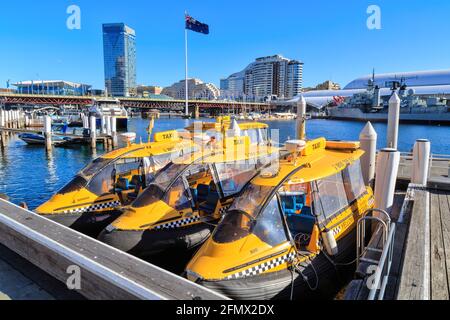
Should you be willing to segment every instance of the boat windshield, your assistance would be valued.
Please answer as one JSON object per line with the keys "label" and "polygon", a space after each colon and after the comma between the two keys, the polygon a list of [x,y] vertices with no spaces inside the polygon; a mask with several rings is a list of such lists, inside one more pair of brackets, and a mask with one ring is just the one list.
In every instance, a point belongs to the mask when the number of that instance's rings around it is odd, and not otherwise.
{"label": "boat windshield", "polygon": [[86,178],[89,178],[100,171],[101,169],[105,167],[109,164],[114,161],[114,159],[98,158],[93,161],[79,173]]}
{"label": "boat windshield", "polygon": [[157,174],[154,180],[149,187],[144,190],[137,198],[133,203],[132,206],[136,208],[141,208],[149,205],[161,199],[171,184],[189,165],[185,164],[178,164],[172,163],[168,165]]}
{"label": "boat windshield", "polygon": [[271,246],[276,246],[288,240],[288,238],[284,227],[277,195],[274,195],[268,202],[267,199],[272,193],[274,187],[251,185],[237,201],[233,205],[221,221],[213,235],[213,240],[218,243],[230,243],[241,239],[251,234],[254,235],[264,242]]}
{"label": "boat windshield", "polygon": [[215,165],[216,171],[218,176],[217,179],[221,186],[223,193],[224,197],[228,197],[235,194],[239,193],[242,189],[257,173],[258,168],[260,165],[256,163],[252,163],[249,161],[241,161],[243,162],[224,163],[220,163]]}

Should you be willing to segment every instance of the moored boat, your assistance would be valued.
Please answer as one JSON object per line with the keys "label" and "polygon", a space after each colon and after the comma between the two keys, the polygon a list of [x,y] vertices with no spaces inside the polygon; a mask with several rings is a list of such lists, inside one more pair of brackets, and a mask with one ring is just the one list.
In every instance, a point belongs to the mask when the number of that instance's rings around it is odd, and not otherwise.
{"label": "moored boat", "polygon": [[234,198],[251,179],[266,165],[278,156],[278,149],[264,144],[251,143],[250,136],[227,137],[223,144],[211,149],[207,149],[186,158],[177,160],[160,172],[152,183],[130,206],[123,208],[124,214],[115,221],[102,232],[99,238],[103,242],[127,252],[142,257],[148,257],[169,249],[190,250],[204,242],[210,235],[215,225],[232,202]]}
{"label": "moored boat", "polygon": [[118,206],[127,204],[134,200],[152,178],[154,174],[164,167],[173,159],[196,150],[199,146],[190,139],[185,139],[180,136],[177,131],[169,131],[155,134],[154,142],[142,144],[131,144],[126,147],[116,150],[99,157],[78,173],[71,181],[49,200],[36,209],[37,213],[80,231],[90,234],[95,235],[116,218],[119,213],[116,209]]}
{"label": "moored boat", "polygon": [[365,211],[373,207],[374,200],[371,188],[364,185],[359,158],[363,155],[358,143],[333,142],[322,139],[290,142],[286,146],[294,147],[281,156],[279,163],[265,169],[249,183],[229,209],[210,238],[202,246],[187,266],[185,274],[192,281],[236,299],[293,299],[319,297],[331,297],[339,288],[339,278],[354,260],[356,251],[356,223]]}
{"label": "moored boat", "polygon": [[[201,149],[206,144],[211,143],[209,135],[220,135],[231,127],[230,119],[221,118],[215,123],[199,123],[180,131],[175,130],[156,133],[152,142],[136,144],[130,144],[126,147],[108,153],[95,160],[75,176],[71,181],[49,200],[36,209],[37,213],[80,231],[96,237],[100,232],[120,215],[122,211],[116,210],[121,206],[127,205],[134,201],[138,196],[150,183],[158,171],[164,168],[173,160]],[[267,136],[267,125],[255,123],[243,124],[243,132],[256,139]],[[136,136],[133,134],[123,134],[128,139]]]}

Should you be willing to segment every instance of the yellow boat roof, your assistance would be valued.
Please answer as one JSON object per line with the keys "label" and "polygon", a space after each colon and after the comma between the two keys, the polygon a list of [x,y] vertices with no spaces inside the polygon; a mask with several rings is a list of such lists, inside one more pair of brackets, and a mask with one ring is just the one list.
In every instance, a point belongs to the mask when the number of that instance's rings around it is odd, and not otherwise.
{"label": "yellow boat roof", "polygon": [[[271,172],[263,173],[251,182],[256,185],[269,186],[274,187],[278,185],[297,169],[302,168],[288,179],[292,184],[299,183],[304,183],[322,179],[342,171],[350,164],[359,159],[365,153],[359,147],[359,143],[345,142],[328,142],[323,138],[307,142],[307,146],[304,150],[303,154],[295,159],[292,154],[282,158],[279,163],[278,171],[276,175],[270,174]],[[314,151],[311,147],[316,146]]]}
{"label": "yellow boat roof", "polygon": [[248,136],[244,136],[242,137],[231,137],[226,139],[225,149],[222,142],[223,141],[217,142],[217,148],[213,149],[209,147],[199,148],[197,151],[178,159],[177,159],[172,162],[179,164],[189,164],[202,157],[202,160],[198,163],[219,163],[236,162],[260,158],[261,157],[267,157],[271,155],[276,155],[278,158],[279,150],[277,147],[252,144]]}
{"label": "yellow boat roof", "polygon": [[195,145],[192,140],[182,139],[176,139],[174,140],[169,140],[156,142],[152,142],[139,144],[133,144],[129,146],[115,150],[104,155],[100,157],[104,159],[129,158],[136,158],[147,157],[167,153],[172,151],[176,149],[180,149]]}

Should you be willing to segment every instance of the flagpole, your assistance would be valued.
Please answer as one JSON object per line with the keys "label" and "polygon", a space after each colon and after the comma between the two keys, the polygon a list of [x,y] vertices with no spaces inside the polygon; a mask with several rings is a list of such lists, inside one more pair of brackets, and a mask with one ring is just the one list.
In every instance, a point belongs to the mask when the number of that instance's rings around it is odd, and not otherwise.
{"label": "flagpole", "polygon": [[[188,31],[185,25],[185,98],[186,96],[185,103],[185,111],[187,117],[189,114],[189,103],[188,80]],[[185,17],[186,19],[187,12],[185,12]]]}

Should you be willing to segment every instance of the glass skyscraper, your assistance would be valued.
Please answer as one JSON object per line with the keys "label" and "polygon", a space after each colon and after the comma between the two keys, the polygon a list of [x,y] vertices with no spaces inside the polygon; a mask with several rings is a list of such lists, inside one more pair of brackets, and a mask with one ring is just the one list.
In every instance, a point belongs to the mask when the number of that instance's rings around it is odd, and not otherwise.
{"label": "glass skyscraper", "polygon": [[116,23],[112,24],[103,24],[104,59],[105,81],[105,85],[108,95],[115,96],[122,96],[127,97],[136,95],[136,35],[134,30],[122,23]]}

